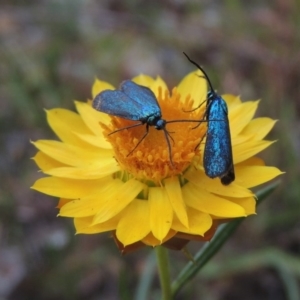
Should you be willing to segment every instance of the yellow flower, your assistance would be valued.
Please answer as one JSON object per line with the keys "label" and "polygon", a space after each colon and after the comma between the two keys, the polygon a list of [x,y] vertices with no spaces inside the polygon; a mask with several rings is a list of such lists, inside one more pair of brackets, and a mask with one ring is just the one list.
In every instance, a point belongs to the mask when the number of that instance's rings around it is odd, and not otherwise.
{"label": "yellow flower", "polygon": [[[202,164],[205,139],[197,149],[197,146],[205,134],[207,124],[204,122],[194,129],[196,123],[167,123],[167,129],[174,140],[171,144],[173,165],[171,164],[167,145],[163,132],[151,127],[147,136],[135,150],[128,156],[145,132],[145,125],[108,135],[114,130],[134,124],[135,122],[111,116],[93,109],[90,102],[75,102],[78,113],[63,109],[54,109],[46,111],[48,123],[61,141],[47,140],[40,140],[33,143],[38,150],[34,160],[43,173],[49,176],[37,180],[32,188],[43,193],[60,198],[59,204],[60,216],[73,218],[77,233],[92,234],[106,232],[111,232],[120,248],[124,253],[146,245],[156,246],[161,244],[174,249],[180,249],[190,240],[209,240],[213,235],[218,225],[231,219],[255,214],[255,196],[249,188],[262,184],[281,174],[277,168],[265,166],[263,161],[254,156],[274,142],[263,140],[276,122],[268,118],[253,118],[258,105],[258,101],[241,102],[239,97],[231,95],[222,95],[228,105],[235,173],[237,178],[228,187],[221,184],[219,178],[211,179],[205,175]],[[150,88],[157,97],[164,120],[191,119],[201,120],[205,106],[192,110],[205,100],[207,92],[206,81],[199,77],[200,71],[189,73],[170,93],[163,79],[141,75],[132,79],[136,83]],[[103,90],[115,88],[108,83],[96,80],[92,89],[93,98]]]}

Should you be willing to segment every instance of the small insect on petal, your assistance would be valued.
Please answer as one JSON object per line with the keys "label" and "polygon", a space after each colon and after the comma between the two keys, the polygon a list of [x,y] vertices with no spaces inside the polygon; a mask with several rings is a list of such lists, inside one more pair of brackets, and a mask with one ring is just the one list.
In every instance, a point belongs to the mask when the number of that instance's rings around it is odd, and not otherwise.
{"label": "small insect on petal", "polygon": [[197,63],[193,61],[184,53],[190,62],[199,68],[203,72],[204,76],[208,83],[210,89],[207,94],[206,106],[206,110],[202,121],[206,121],[208,125],[207,128],[206,139],[204,151],[204,159],[203,164],[206,175],[211,178],[219,177],[223,185],[227,185],[235,180],[235,176],[233,164],[233,160],[230,131],[227,105],[223,98],[216,93],[213,88],[210,79],[206,73]]}

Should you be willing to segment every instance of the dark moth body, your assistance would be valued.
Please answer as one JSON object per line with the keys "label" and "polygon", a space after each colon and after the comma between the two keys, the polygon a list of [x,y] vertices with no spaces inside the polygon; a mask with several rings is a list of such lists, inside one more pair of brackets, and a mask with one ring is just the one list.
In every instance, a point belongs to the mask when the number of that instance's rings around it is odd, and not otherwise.
{"label": "dark moth body", "polygon": [[203,162],[206,175],[211,178],[220,177],[222,184],[227,185],[234,181],[235,177],[233,163],[231,140],[228,116],[228,112],[226,103],[221,96],[217,95],[215,92],[209,91],[208,94],[207,104],[205,116],[208,123],[204,153],[204,160]]}
{"label": "dark moth body", "polygon": [[193,61],[184,53],[188,60],[199,68],[202,72],[209,85],[210,90],[207,94],[206,109],[203,121],[206,121],[208,125],[207,128],[206,139],[204,151],[204,157],[203,162],[205,173],[208,177],[213,178],[219,177],[223,185],[227,185],[235,180],[235,176],[233,162],[231,139],[227,105],[224,99],[214,91],[209,78],[206,73],[198,64]]}

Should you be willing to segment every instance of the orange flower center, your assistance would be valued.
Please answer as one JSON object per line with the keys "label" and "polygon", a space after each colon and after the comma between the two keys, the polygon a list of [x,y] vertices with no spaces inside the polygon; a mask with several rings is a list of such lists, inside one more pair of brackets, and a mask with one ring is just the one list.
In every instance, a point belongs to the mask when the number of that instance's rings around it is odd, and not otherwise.
{"label": "orange flower center", "polygon": [[[169,149],[164,130],[158,130],[152,126],[149,126],[149,131],[146,137],[137,145],[146,133],[146,124],[137,127],[126,129],[113,133],[116,130],[136,124],[139,122],[124,119],[117,117],[111,117],[112,121],[110,126],[102,125],[104,129],[104,133],[114,149],[114,155],[123,170],[127,171],[136,178],[160,182],[163,178],[182,174],[191,163],[195,156],[199,156],[200,151],[198,146],[206,131],[206,122],[199,123],[193,122],[179,122],[166,124],[166,129],[170,136],[170,149]],[[189,95],[184,101],[180,100],[180,95],[174,87],[171,97],[167,90],[163,96],[161,88],[159,90],[158,102],[162,112],[162,118],[167,122],[173,120],[203,120],[205,105],[193,111],[193,102]]]}

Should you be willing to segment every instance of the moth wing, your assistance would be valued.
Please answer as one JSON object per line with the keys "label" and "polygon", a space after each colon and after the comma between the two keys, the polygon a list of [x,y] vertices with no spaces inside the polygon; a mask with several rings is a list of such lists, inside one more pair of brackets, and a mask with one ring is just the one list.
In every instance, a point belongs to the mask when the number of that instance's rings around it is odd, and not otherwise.
{"label": "moth wing", "polygon": [[141,116],[142,106],[137,102],[132,100],[132,98],[127,95],[122,91],[116,90],[105,90],[97,95],[93,101],[92,106],[97,110],[108,114],[126,119],[133,120],[141,120]]}
{"label": "moth wing", "polygon": [[146,118],[146,116],[155,115],[160,116],[161,114],[161,110],[155,95],[150,89],[144,86],[136,84],[136,83],[130,80],[125,80],[120,86],[120,90],[123,92],[135,102],[141,105],[142,107],[142,113]]}
{"label": "moth wing", "polygon": [[[233,161],[231,140],[229,122],[227,113],[227,109],[225,101],[220,97],[220,99],[212,101],[209,106],[207,115],[208,125],[204,154],[204,165],[205,173],[211,178],[220,177],[224,177],[230,172],[234,174],[233,167]],[[224,103],[226,108],[224,110]]]}

